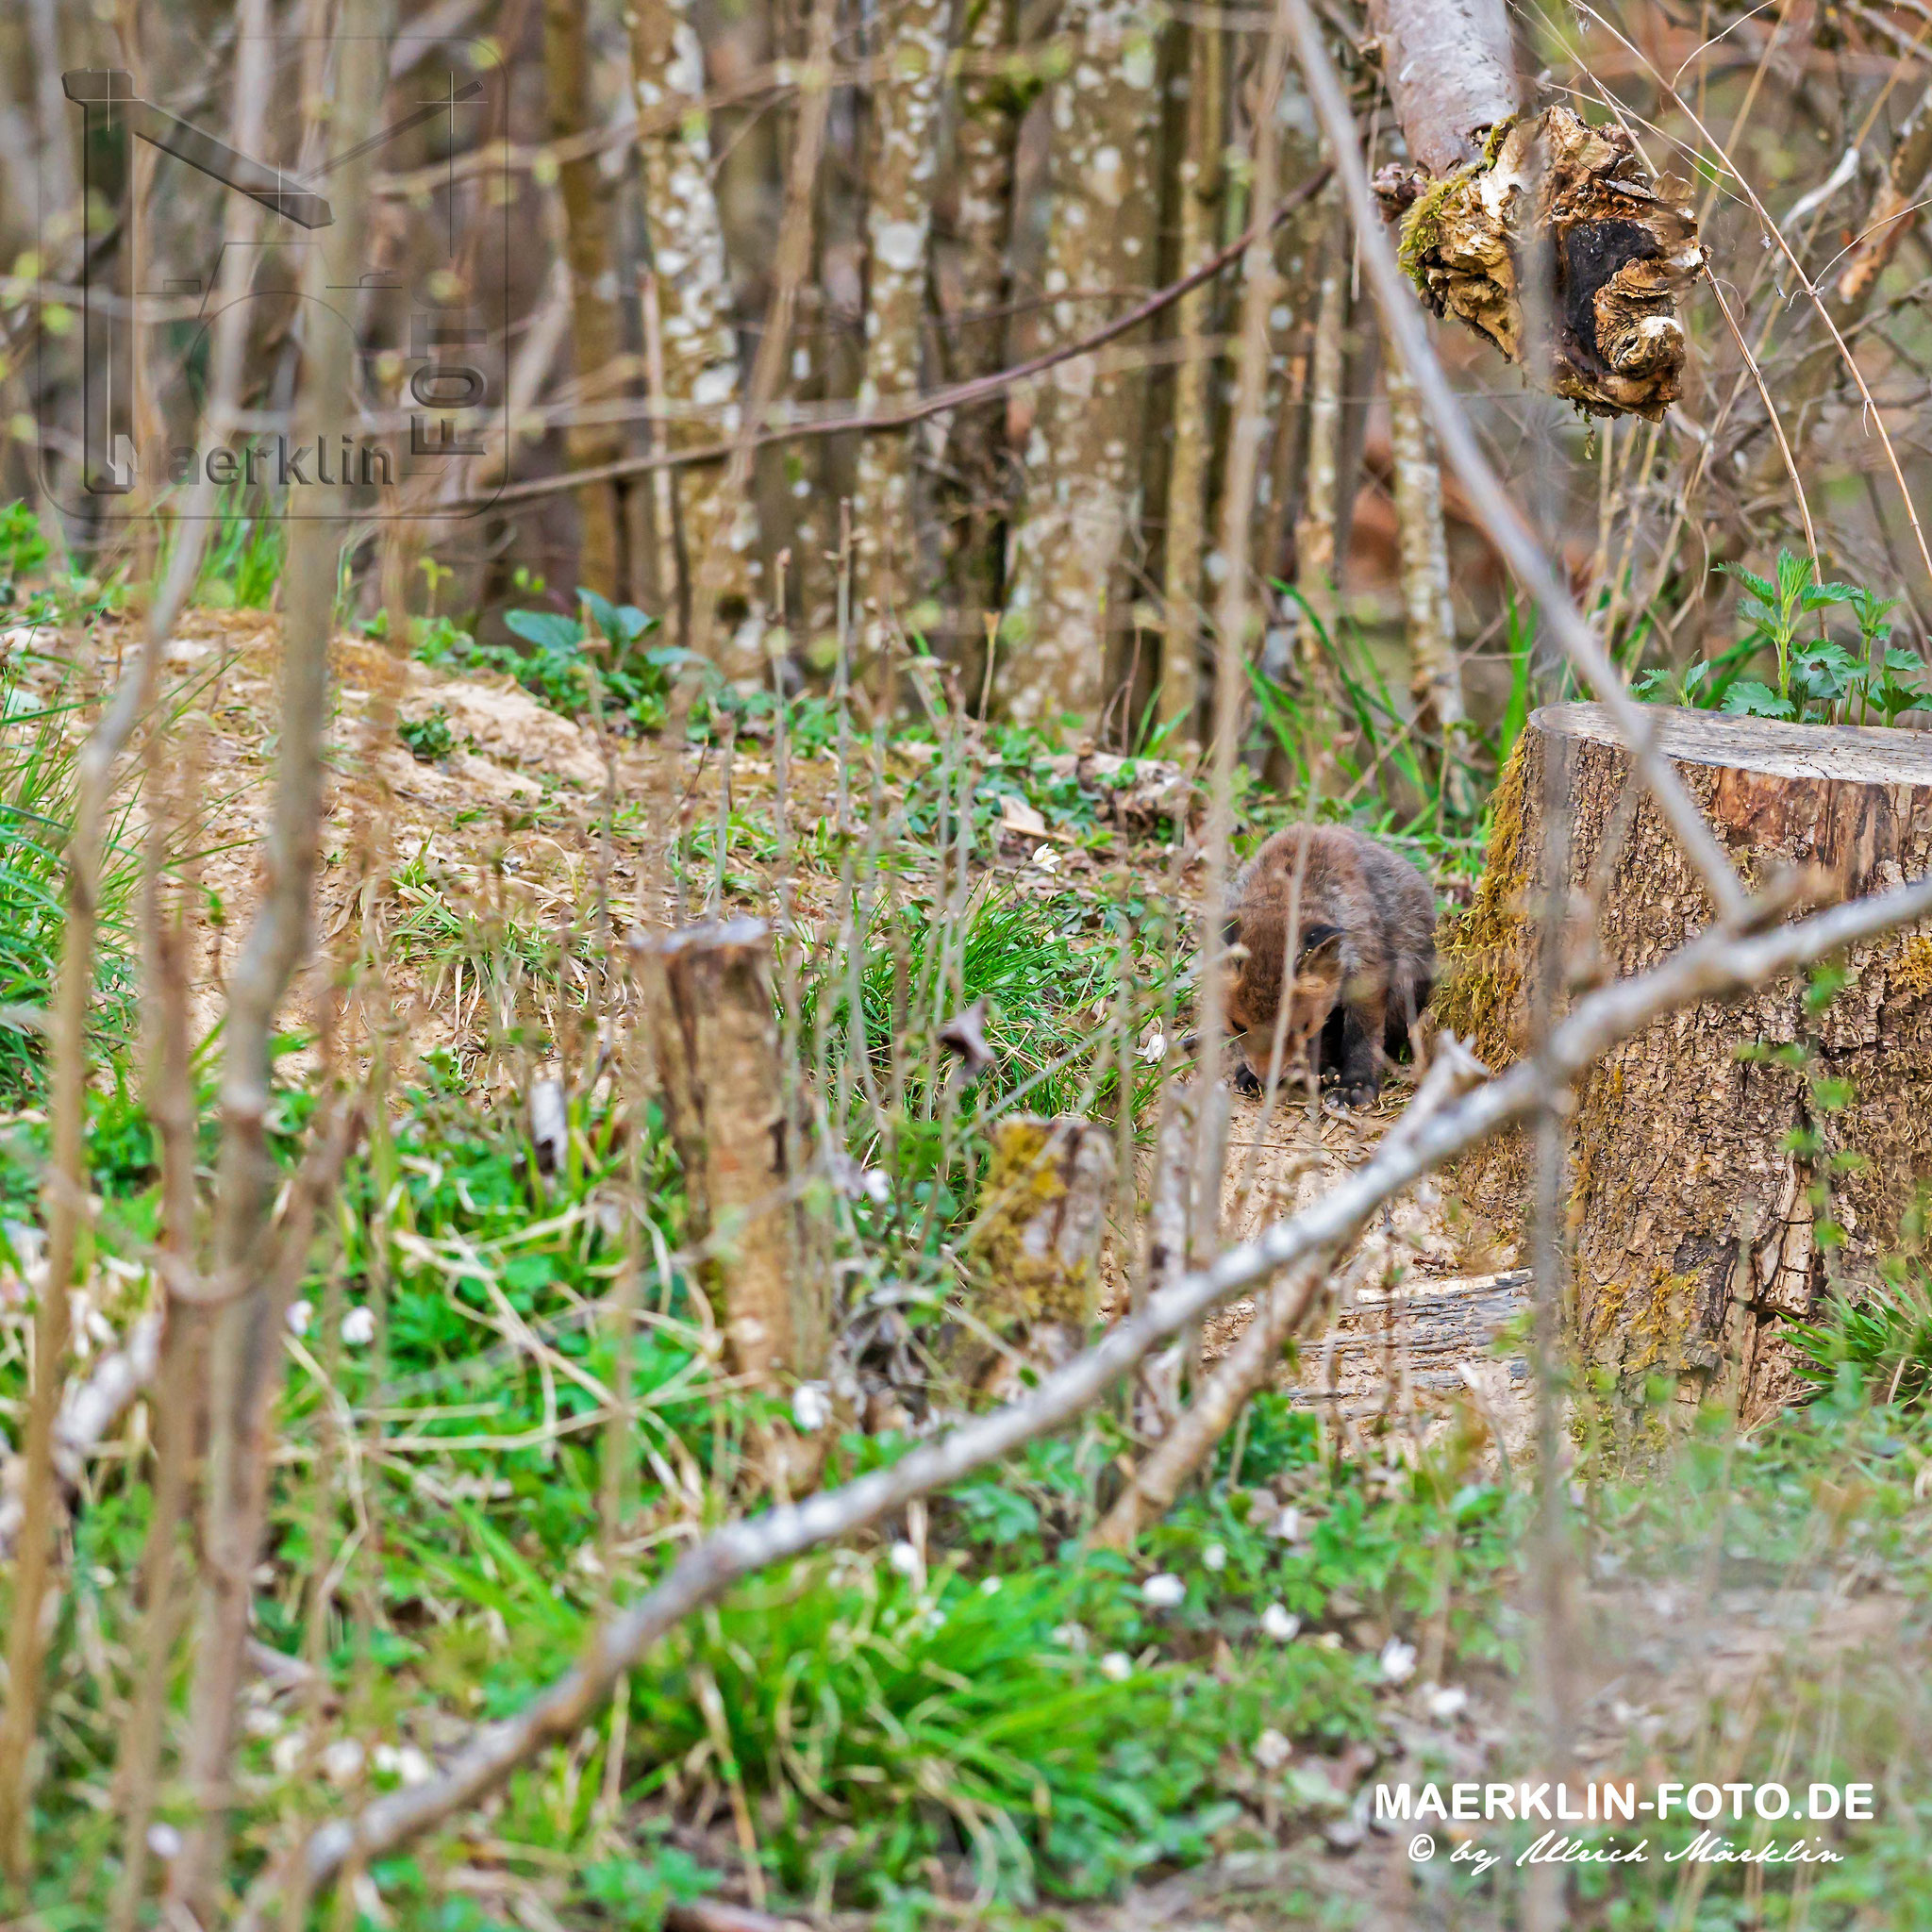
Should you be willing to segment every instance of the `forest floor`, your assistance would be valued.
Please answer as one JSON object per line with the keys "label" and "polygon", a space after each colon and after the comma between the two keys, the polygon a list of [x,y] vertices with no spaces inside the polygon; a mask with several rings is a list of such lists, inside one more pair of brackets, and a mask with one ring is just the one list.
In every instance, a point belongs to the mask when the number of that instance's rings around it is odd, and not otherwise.
{"label": "forest floor", "polygon": [[[671,1768],[642,1805],[642,1841],[690,1856],[743,1899],[747,1839],[793,1847],[791,1891],[819,1926],[1023,1925],[1079,1932],[1270,1932],[1290,1926],[1491,1928],[1513,1922],[1515,1889],[1446,1856],[1450,1842],[1514,1857],[1532,1834],[1506,1824],[1438,1832],[1444,1857],[1413,1858],[1410,1827],[1374,1819],[1374,1785],[1544,1774],[1525,1660],[1534,1651],[1527,1483],[1535,1418],[1524,1348],[1529,1288],[1511,1249],[1460,1213],[1451,1189],[1397,1208],[1380,1232],[1402,1275],[1365,1280],[1283,1369],[1277,1408],[1239,1440],[1213,1494],[1186,1501],[1148,1558],[1189,1576],[1189,1608],[1169,1626],[1144,1613],[1136,1574],[1075,1611],[1134,1671],[1113,1736],[1132,1740],[1141,1694],[1231,1700],[1211,1787],[1241,1801],[1138,1860],[1113,1841],[1111,1896],[1053,1907],[975,1903],[963,1853],[897,1864],[905,1907],[858,1909],[845,1895],[869,1854],[818,1779],[859,1801],[884,1777],[910,1819],[942,1791],[980,1857],[974,1739],[932,1742],[903,1771],[904,1728],[933,1701],[869,1676],[882,1728],[796,1785],[826,1808],[797,1846],[777,1763],[769,1790],[724,1793],[683,1671],[634,1690],[632,1747]],[[505,678],[460,676],[341,640],[318,928],[380,948],[406,1052],[442,1070],[397,1134],[408,1196],[391,1345],[414,1373],[383,1385],[382,1410],[348,1352],[295,1351],[307,1389],[337,1379],[389,1477],[386,1573],[364,1591],[333,1693],[373,1724],[437,1752],[454,1734],[451,1705],[515,1706],[569,1655],[595,1596],[594,1463],[572,1462],[571,1431],[598,1416],[562,1377],[608,1372],[569,1338],[611,1277],[595,1246],[597,1173],[533,1221],[519,1174],[477,1140],[491,1116],[515,1116],[547,1041],[568,1039],[574,953],[605,880],[615,924],[677,908],[645,894],[655,741],[600,736]],[[1901,1774],[1930,1740],[1932,1433],[1856,1406],[1739,1440],[1698,1432],[1663,1473],[1590,1484],[1565,1680],[1576,1707],[1576,1769],[1591,1776],[1890,1777],[1893,1794],[1850,1871],[1797,1880],[1822,1925],[1932,1923],[1874,1914],[1932,1892],[1932,1800]],[[207,1024],[257,898],[274,753],[274,622],[257,612],[206,611],[179,627],[166,693],[200,809],[176,858],[200,897],[197,1016]],[[1193,853],[1081,781],[1078,759],[1034,749],[992,757],[974,891],[1077,925],[1108,907],[1199,898]],[[818,835],[841,811],[838,750],[824,729],[790,757],[791,854],[774,836],[774,747],[754,738],[692,749],[680,769],[689,899],[764,911],[782,864],[799,922],[827,931],[840,916],[841,849]],[[371,1926],[431,1924],[408,1903],[425,1874],[530,1932],[603,1924],[568,1875],[585,1857],[580,1807],[542,1776],[491,1820],[358,1900]],[[1092,1519],[1091,1455],[1118,1453],[1094,1432],[956,1492],[942,1595],[955,1628],[1055,1576],[1054,1541]],[[824,1699],[851,1696],[837,1634],[879,1610],[870,1555],[818,1570],[843,1623],[792,1625],[802,1596],[768,1593],[691,1640],[688,1667],[713,1674],[740,1758],[758,1762],[771,1687],[802,1669]],[[1221,1224],[1236,1240],[1308,1200],[1371,1152],[1407,1097],[1399,1078],[1360,1116],[1233,1100]],[[1580,1925],[1803,1924],[1727,1915],[1762,1882],[1657,1864],[1622,1895],[1582,1880]],[[937,754],[912,739],[845,788],[860,834],[883,806],[928,891],[939,869],[919,836]],[[678,1486],[708,1432],[666,1406],[646,1437],[663,1490],[632,1557],[692,1525]],[[1048,1703],[1091,1662],[1041,1599],[1039,1657],[991,1656],[987,1681]],[[274,1793],[305,1701],[266,1680],[251,1696],[258,1789]],[[263,1629],[280,1648],[300,1648],[301,1537],[286,1541]],[[705,1340],[663,1322],[664,1388],[707,1400]],[[125,1566],[112,1510],[82,1519],[99,1575]],[[1258,1606],[1294,1606],[1301,1639],[1270,1649]],[[1207,1325],[1206,1353],[1224,1351],[1253,1310],[1236,1302]],[[927,1639],[934,1683],[974,1676],[955,1644]],[[291,1028],[327,994],[319,978],[291,997]],[[976,1720],[1009,1737],[1026,1713],[998,1707]],[[482,1256],[494,1273],[487,1304],[464,1286]],[[314,1064],[312,1036],[281,1062],[291,1080]],[[477,1379],[526,1347],[511,1386]],[[366,1660],[392,1654],[408,1668],[370,1678]],[[1297,1408],[1317,1426],[1306,1440],[1280,1419]],[[308,1813],[327,1789],[278,1801]]]}

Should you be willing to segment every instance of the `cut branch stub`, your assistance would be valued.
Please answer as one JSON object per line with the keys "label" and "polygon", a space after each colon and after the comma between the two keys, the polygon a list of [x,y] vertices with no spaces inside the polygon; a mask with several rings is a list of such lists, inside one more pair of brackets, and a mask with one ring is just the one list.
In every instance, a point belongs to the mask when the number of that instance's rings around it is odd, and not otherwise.
{"label": "cut branch stub", "polygon": [[681,1160],[688,1193],[690,1239],[708,1250],[699,1274],[724,1326],[734,1368],[754,1376],[812,1378],[822,1372],[830,1341],[827,1285],[808,1280],[786,1163],[779,1039],[771,995],[771,931],[761,921],[739,918],[685,928],[660,940],[634,941],[669,1127]]}
{"label": "cut branch stub", "polygon": [[1687,337],[1676,307],[1706,261],[1685,184],[1650,176],[1626,131],[1611,123],[1592,128],[1565,108],[1554,105],[1541,114],[1492,129],[1481,156],[1441,178],[1385,168],[1374,184],[1386,211],[1402,217],[1402,261],[1434,312],[1454,315],[1518,364],[1526,360],[1522,275],[1532,238],[1546,240],[1554,280],[1546,360],[1551,389],[1593,415],[1637,414],[1657,421],[1680,394]]}
{"label": "cut branch stub", "polygon": [[974,1326],[950,1352],[949,1366],[965,1380],[981,1380],[994,1359],[989,1335],[1035,1361],[1056,1366],[1078,1351],[1098,1313],[1100,1247],[1114,1175],[1113,1129],[1082,1117],[1015,1115],[997,1122],[991,1131],[991,1157],[970,1244],[975,1283],[968,1297]]}
{"label": "cut branch stub", "polygon": [[[1585,1353],[1634,1391],[1649,1374],[1675,1376],[1682,1395],[1720,1394],[1752,1420],[1789,1401],[1799,1389],[1784,1327],[1818,1315],[1828,1285],[1855,1290],[1899,1243],[1902,1219],[1932,1174],[1932,1113],[1923,1099],[1932,1058],[1932,938],[1924,926],[1859,944],[1842,961],[1850,977],[1832,1002],[1814,1011],[1795,974],[1734,1002],[1708,1001],[1662,1019],[1612,1049],[1580,1080],[1567,1129],[1577,1319]],[[1488,868],[1473,911],[1448,933],[1443,1024],[1474,1019],[1477,1052],[1494,1067],[1524,1053],[1543,905],[1541,806],[1551,761],[1573,821],[1568,887],[1574,896],[1603,887],[1596,920],[1573,919],[1564,968],[1572,983],[1629,976],[1655,965],[1712,921],[1711,904],[1648,796],[1622,808],[1631,764],[1601,706],[1574,703],[1536,712],[1499,791]],[[1815,900],[1863,898],[1932,872],[1932,737],[1900,730],[1801,725],[1658,708],[1658,744],[1742,871],[1762,885],[1783,869],[1805,874]],[[1521,1225],[1528,1191],[1520,1135],[1474,1156],[1458,1178],[1473,1204],[1505,1224]]]}

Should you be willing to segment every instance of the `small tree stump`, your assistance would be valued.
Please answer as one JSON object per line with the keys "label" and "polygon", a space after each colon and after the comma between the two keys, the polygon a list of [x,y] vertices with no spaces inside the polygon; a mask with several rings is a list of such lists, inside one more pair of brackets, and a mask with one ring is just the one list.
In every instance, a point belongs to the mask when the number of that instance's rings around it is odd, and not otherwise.
{"label": "small tree stump", "polygon": [[1098,1314],[1100,1248],[1115,1170],[1112,1127],[1082,1117],[1014,1115],[996,1122],[991,1130],[991,1156],[968,1251],[978,1288],[971,1302],[978,1329],[959,1336],[948,1354],[947,1366],[966,1382],[997,1383],[1006,1364],[983,1330],[1037,1363],[1053,1367],[1078,1350]]}
{"label": "small tree stump", "polygon": [[[1807,977],[1796,974],[1729,1004],[1710,1001],[1668,1016],[1605,1056],[1580,1085],[1568,1128],[1569,1225],[1574,1241],[1575,1318],[1583,1353],[1633,1394],[1649,1374],[1674,1376],[1680,1400],[1722,1396],[1750,1421],[1788,1402],[1801,1387],[1782,1328],[1817,1314],[1827,1282],[1871,1279],[1932,1170],[1932,939],[1922,926],[1853,949],[1845,987],[1821,1012],[1807,1008]],[[1472,910],[1445,935],[1448,975],[1438,1012],[1494,1067],[1524,1053],[1546,895],[1542,807],[1551,761],[1572,819],[1568,882],[1574,908],[1598,871],[1607,872],[1593,937],[1572,926],[1565,972],[1587,982],[1653,968],[1711,921],[1714,908],[1647,794],[1630,810],[1619,850],[1600,861],[1632,768],[1602,707],[1573,703],[1541,709],[1531,718],[1498,788],[1488,866]],[[1748,882],[1760,886],[1781,868],[1817,868],[1827,902],[1867,895],[1924,875],[1932,861],[1932,736],[1893,729],[1807,726],[1658,708],[1658,741]],[[1475,1153],[1457,1177],[1470,1203],[1500,1225],[1520,1230],[1529,1218],[1525,1135]],[[1809,1068],[1740,1056],[1740,1048],[1811,1045]],[[1850,1081],[1850,1102],[1834,1108],[1819,1074]]]}
{"label": "small tree stump", "polygon": [[771,996],[771,931],[761,921],[737,918],[694,926],[634,945],[670,1132],[680,1157],[688,1191],[691,1239],[714,1244],[699,1274],[723,1324],[734,1368],[763,1380],[817,1377],[824,1370],[829,1346],[829,1282],[807,1280],[795,1203],[789,1196],[779,1037]]}

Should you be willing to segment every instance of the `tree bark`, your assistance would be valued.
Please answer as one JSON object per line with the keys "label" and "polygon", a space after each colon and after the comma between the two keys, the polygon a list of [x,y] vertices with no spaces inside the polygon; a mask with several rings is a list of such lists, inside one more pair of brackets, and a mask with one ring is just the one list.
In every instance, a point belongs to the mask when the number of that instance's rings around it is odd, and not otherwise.
{"label": "tree bark", "polygon": [[[672,417],[661,430],[673,450],[735,434],[739,426],[740,360],[722,224],[712,184],[712,151],[706,111],[703,55],[690,17],[690,0],[638,0],[630,20],[633,82],[640,119],[640,146],[662,355],[662,399]],[[721,523],[728,523],[726,595],[743,593],[757,531],[750,503],[730,491],[718,467],[691,467],[675,472],[681,625],[688,642],[692,576]]]}
{"label": "tree bark", "polygon": [[[1208,513],[1208,483],[1213,447],[1212,380],[1216,365],[1205,346],[1213,317],[1215,289],[1207,283],[1183,297],[1176,309],[1175,333],[1184,356],[1174,380],[1173,459],[1169,481],[1164,580],[1165,621],[1158,707],[1159,723],[1174,725],[1179,742],[1198,735],[1201,691],[1200,636],[1204,609],[1202,575]],[[1189,51],[1185,149],[1180,164],[1180,271],[1190,272],[1213,252],[1221,200],[1224,91],[1223,35],[1218,25],[1186,27]]]}
{"label": "tree bark", "polygon": [[1370,28],[1380,42],[1383,70],[1397,119],[1411,156],[1432,177],[1441,178],[1480,158],[1484,135],[1516,117],[1521,104],[1509,23],[1504,0],[1369,0]]}
{"label": "tree bark", "polygon": [[[1853,947],[1844,989],[1822,1011],[1809,1008],[1805,979],[1793,974],[1735,1002],[1708,1002],[1666,1018],[1610,1050],[1580,1081],[1567,1128],[1578,1340],[1589,1363],[1609,1372],[1633,1404],[1650,1375],[1674,1376],[1681,1399],[1719,1396],[1751,1421],[1788,1402],[1798,1390],[1786,1327],[1816,1315],[1827,1284],[1858,1285],[1899,1242],[1901,1219],[1932,1172],[1932,1121],[1923,1098],[1932,1050],[1932,940],[1925,925]],[[1489,864],[1473,910],[1446,934],[1447,984],[1438,1011],[1493,1067],[1522,1055],[1537,972],[1544,774],[1552,759],[1572,816],[1570,888],[1603,890],[1594,932],[1568,936],[1570,986],[1640,973],[1712,921],[1710,901],[1649,797],[1624,806],[1631,763],[1598,705],[1551,707],[1534,715],[1498,791]],[[1830,902],[1880,892],[1932,868],[1932,738],[1901,730],[1795,725],[1658,708],[1659,746],[1734,858],[1761,883],[1782,867],[1816,868],[1815,895]],[[1506,1226],[1522,1224],[1528,1183],[1520,1135],[1471,1159],[1460,1182],[1472,1204]],[[1801,1066],[1761,1049],[1809,1048]],[[1822,1076],[1850,1081],[1849,1105]]]}
{"label": "tree bark", "polygon": [[786,1159],[779,1043],[771,989],[771,935],[763,922],[740,918],[688,927],[636,949],[658,1072],[688,1191],[691,1241],[708,1245],[700,1273],[723,1326],[735,1370],[770,1383],[783,1376],[808,1380],[822,1373],[829,1344],[830,1306],[824,1283],[806,1279]]}
{"label": "tree bark", "polygon": [[[867,210],[868,269],[864,363],[858,399],[861,411],[874,408],[881,397],[913,392],[920,385],[934,196],[939,169],[938,142],[953,0],[905,0],[890,33],[891,74],[874,92],[869,207]],[[903,621],[907,596],[924,594],[913,502],[918,429],[890,431],[868,439],[859,457],[857,522],[862,592],[875,631]]]}
{"label": "tree bark", "polygon": [[1393,494],[1410,659],[1410,685],[1419,718],[1441,737],[1442,748],[1439,778],[1445,803],[1460,818],[1472,812],[1467,712],[1457,654],[1444,527],[1441,472],[1416,391],[1397,350],[1390,345],[1387,373]]}
{"label": "tree bark", "polygon": [[[969,64],[959,77],[948,119],[949,156],[938,221],[935,270],[942,313],[941,352],[949,382],[991,375],[1007,365],[1016,157],[1024,97],[1009,75],[992,70],[994,57],[1017,50],[1015,0],[980,0],[968,6],[962,42]],[[1010,499],[1004,399],[994,398],[948,415],[943,465],[954,480],[947,491],[942,562],[953,653],[966,669],[966,690],[976,694],[984,680],[981,637],[984,619],[1003,604],[1004,537]]]}
{"label": "tree bark", "polygon": [[[1024,513],[1013,535],[1005,630],[1008,674],[1000,683],[1008,712],[1022,723],[1041,723],[1071,712],[1091,723],[1100,710],[1108,659],[1110,594],[1133,515],[1144,384],[1139,374],[1104,368],[1098,356],[1082,356],[1058,365],[1038,391],[1038,412],[1025,453]],[[1056,84],[1050,182],[1053,214],[1044,277],[1055,339],[1065,340],[1085,325],[1076,291],[1141,290],[1153,280],[1156,197],[1148,191],[1158,119],[1155,15],[1144,0],[1086,0],[1074,8],[1063,30],[1074,42],[1072,73]]]}
{"label": "tree bark", "polygon": [[[608,198],[601,186],[598,156],[592,152],[563,160],[558,167],[558,186],[564,212],[564,253],[570,282],[575,406],[580,409],[610,399],[623,344],[609,241]],[[544,51],[549,134],[554,142],[567,142],[590,126],[589,80],[591,56],[587,28],[588,0],[545,0]],[[577,493],[580,524],[577,584],[612,599],[630,596],[635,587],[621,577],[625,479],[588,484]],[[584,468],[607,464],[622,455],[622,439],[615,424],[572,423],[566,437],[571,466]]]}
{"label": "tree bark", "polygon": [[[1507,16],[1500,0],[1371,0],[1370,15],[1399,125],[1416,168],[1386,167],[1375,183],[1386,211],[1403,219],[1403,260],[1424,299],[1439,314],[1451,314],[1591,415],[1635,413],[1657,421],[1680,394],[1687,340],[1676,304],[1705,265],[1687,186],[1649,175],[1628,133],[1611,122],[1592,129],[1564,106],[1524,118]],[[1554,278],[1544,343],[1527,345],[1521,277],[1524,263],[1546,258]]]}

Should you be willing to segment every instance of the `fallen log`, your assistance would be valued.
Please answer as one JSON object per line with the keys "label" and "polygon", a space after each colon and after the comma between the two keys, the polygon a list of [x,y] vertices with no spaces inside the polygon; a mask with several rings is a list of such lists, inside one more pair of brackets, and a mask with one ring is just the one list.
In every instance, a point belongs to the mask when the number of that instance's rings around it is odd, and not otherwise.
{"label": "fallen log", "polygon": [[[1578,1084],[1567,1129],[1577,1330],[1586,1355],[1637,1402],[1648,1376],[1671,1377],[1686,1402],[1719,1396],[1748,1420],[1769,1413],[1799,1391],[1787,1329],[1818,1314],[1830,1286],[1870,1280],[1932,1174],[1932,1109],[1924,1102],[1932,1057],[1932,937],[1924,924],[1865,939],[1842,956],[1846,981],[1828,1005],[1818,1002],[1810,976],[1792,973],[1734,999],[1710,999],[1660,1017],[1607,1052]],[[1449,935],[1444,1024],[1462,1022],[1487,1063],[1505,1064],[1526,1052],[1529,1007],[1541,967],[1545,796],[1564,798],[1570,819],[1568,891],[1602,891],[1594,920],[1578,915],[1565,940],[1568,991],[1647,971],[1713,922],[1710,900],[1648,797],[1624,805],[1632,765],[1600,706],[1572,703],[1535,713],[1499,790],[1488,867],[1472,911]],[[1743,874],[1762,884],[1786,867],[1808,874],[1812,904],[1860,899],[1932,873],[1932,735],[1894,729],[1800,725],[1657,707],[1657,742]],[[1521,1136],[1484,1148],[1457,1176],[1470,1204],[1505,1227],[1523,1224],[1529,1191]]]}

